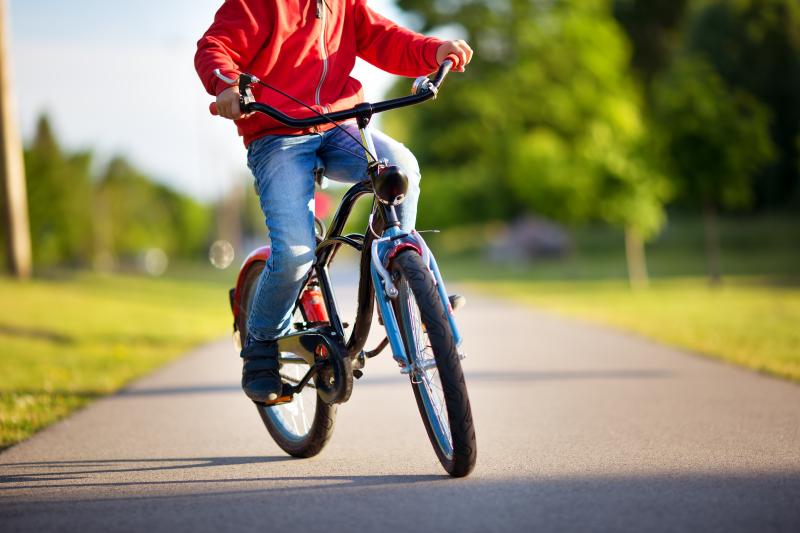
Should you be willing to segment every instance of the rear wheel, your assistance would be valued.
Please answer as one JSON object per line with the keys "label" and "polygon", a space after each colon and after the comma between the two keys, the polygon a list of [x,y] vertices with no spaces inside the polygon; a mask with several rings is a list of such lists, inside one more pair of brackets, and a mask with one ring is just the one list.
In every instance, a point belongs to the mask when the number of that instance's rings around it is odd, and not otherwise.
{"label": "rear wheel", "polygon": [[[315,379],[312,378],[302,391],[294,396],[291,402],[270,406],[255,404],[259,414],[268,431],[279,447],[289,454],[296,457],[311,457],[318,454],[332,436],[337,406],[325,404],[316,393]],[[247,322],[252,306],[259,278],[265,266],[264,262],[257,262],[250,267],[244,279],[237,325],[243,343],[247,337]],[[292,384],[298,383],[311,367],[304,363],[283,363],[280,373],[283,381]],[[294,355],[282,353],[282,357]]]}
{"label": "rear wheel", "polygon": [[414,367],[410,375],[414,395],[431,443],[442,465],[451,476],[460,477],[468,475],[474,467],[476,459],[476,441],[469,400],[459,355],[447,317],[433,277],[419,255],[414,250],[402,251],[393,262],[391,272],[399,294],[393,305],[408,356]]}

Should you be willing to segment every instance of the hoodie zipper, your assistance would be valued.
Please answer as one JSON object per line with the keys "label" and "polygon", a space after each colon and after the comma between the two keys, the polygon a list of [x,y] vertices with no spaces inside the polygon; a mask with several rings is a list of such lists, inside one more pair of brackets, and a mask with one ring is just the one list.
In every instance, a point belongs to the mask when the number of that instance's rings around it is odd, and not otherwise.
{"label": "hoodie zipper", "polygon": [[321,90],[328,71],[328,54],[325,40],[326,34],[327,19],[326,12],[326,4],[325,0],[316,0],[317,8],[317,18],[321,20],[321,31],[319,41],[319,46],[320,52],[323,62],[323,69],[315,94],[315,103],[322,108],[323,112],[327,113],[328,111],[327,106],[322,106],[321,101]]}

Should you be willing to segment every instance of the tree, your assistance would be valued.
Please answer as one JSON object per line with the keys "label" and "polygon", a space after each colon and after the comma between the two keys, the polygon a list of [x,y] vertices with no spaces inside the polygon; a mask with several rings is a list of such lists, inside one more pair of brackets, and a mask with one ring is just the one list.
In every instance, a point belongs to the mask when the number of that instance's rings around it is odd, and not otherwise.
{"label": "tree", "polygon": [[[627,73],[630,53],[625,37],[611,16],[609,3],[602,0],[578,2],[535,2],[512,0],[501,3],[485,0],[436,2],[401,0],[399,5],[420,15],[426,28],[457,23],[478,51],[463,80],[451,80],[436,105],[420,107],[389,118],[387,122],[411,142],[426,171],[424,194],[438,207],[432,216],[438,223],[507,218],[532,210],[564,222],[580,222],[597,219],[624,227],[629,237],[629,251],[637,249],[642,258],[641,240],[653,235],[665,220],[662,205],[670,190],[649,153],[647,129],[643,125],[638,87]],[[641,265],[630,270],[643,277],[646,271]],[[419,215],[424,224],[431,215],[426,210]]]}
{"label": "tree", "polygon": [[682,31],[689,5],[689,0],[614,0],[613,5],[613,14],[625,30],[631,42],[633,50],[631,63],[648,90],[654,77],[668,68],[675,52],[681,44]]}
{"label": "tree", "polygon": [[665,148],[672,165],[672,173],[676,181],[679,195],[685,202],[702,206],[706,223],[706,244],[709,273],[712,282],[720,281],[719,247],[716,229],[717,210],[721,207],[732,209],[748,206],[753,199],[751,183],[754,175],[774,158],[774,147],[769,136],[769,112],[757,100],[745,92],[731,89],[709,64],[700,59],[687,57],[676,62],[670,72],[657,82],[654,90],[656,117],[663,126]]}
{"label": "tree", "polygon": [[28,185],[29,211],[34,260],[39,266],[72,265],[87,265],[92,257],[91,213],[92,198],[90,170],[91,156],[88,152],[66,153],[60,147],[47,116],[42,115],[39,119],[34,139],[24,154]]}
{"label": "tree", "polygon": [[204,254],[209,241],[212,224],[211,209],[163,185],[155,183],[121,156],[110,161],[97,186],[97,203],[100,207],[97,234],[99,248],[117,258],[127,260],[135,258],[151,248],[161,249],[168,255],[188,257]]}
{"label": "tree", "polygon": [[689,25],[686,48],[691,53],[701,57],[714,67],[721,77],[732,89],[749,93],[762,102],[771,113],[770,135],[777,150],[777,157],[768,165],[763,166],[753,183],[755,204],[762,207],[800,205],[800,170],[796,163],[800,154],[796,140],[800,132],[800,27],[800,3],[796,0],[709,0],[699,5]]}

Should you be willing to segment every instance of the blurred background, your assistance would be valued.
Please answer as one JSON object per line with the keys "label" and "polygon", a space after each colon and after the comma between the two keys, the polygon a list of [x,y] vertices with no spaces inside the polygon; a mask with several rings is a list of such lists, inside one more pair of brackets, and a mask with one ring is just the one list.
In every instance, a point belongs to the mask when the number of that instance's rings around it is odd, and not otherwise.
{"label": "blurred background", "polygon": [[[429,238],[447,279],[561,312],[630,329],[657,339],[793,379],[800,379],[800,299],[797,288],[800,258],[800,5],[794,0],[372,0],[372,8],[416,30],[442,37],[467,39],[476,54],[466,74],[451,76],[436,102],[382,116],[378,125],[414,150],[424,172],[418,228],[442,230]],[[64,404],[74,405],[113,388],[197,341],[219,335],[228,325],[226,292],[244,255],[266,238],[242,145],[231,123],[207,115],[209,101],[193,69],[194,44],[212,20],[220,0],[177,0],[111,4],[97,0],[1,0],[6,6],[2,28],[7,76],[2,96],[15,107],[3,117],[21,139],[34,281],[1,280],[0,344],[8,369],[2,389],[5,428],[35,427],[19,410],[62,394]],[[119,366],[152,348],[154,360],[101,382],[84,380],[87,353],[114,353]],[[408,93],[410,80],[392,78],[361,62],[354,73],[366,86],[368,101]],[[20,352],[64,353],[63,346],[77,346],[74,364],[56,360],[53,367],[23,372]],[[317,204],[327,217],[343,190],[331,186]],[[6,215],[21,203],[4,188],[2,206]],[[6,216],[0,238],[8,250],[14,229]],[[0,266],[10,274],[16,265],[7,252]],[[366,205],[352,229],[364,229]],[[136,304],[147,319],[136,329]]]}
{"label": "blurred background", "polygon": [[[377,10],[421,32],[467,39],[477,52],[468,72],[448,82],[447,94],[434,104],[383,116],[380,125],[409,145],[421,161],[426,183],[418,227],[448,230],[439,237],[443,251],[469,263],[491,261],[503,269],[525,269],[547,278],[630,277],[634,285],[647,283],[647,276],[706,275],[717,281],[725,274],[794,275],[800,258],[797,243],[800,161],[800,7],[793,1],[623,0],[557,1],[382,1],[372,2]],[[8,76],[18,105],[15,117],[23,138],[34,270],[43,273],[52,268],[144,268],[159,275],[171,263],[206,261],[210,245],[221,239],[232,244],[237,257],[264,236],[263,225],[244,162],[244,151],[230,124],[205,114],[208,100],[193,70],[194,43],[211,21],[219,2],[178,0],[164,6],[154,0],[111,8],[101,1],[8,0]],[[362,63],[355,73],[368,88],[368,100],[408,92],[408,80],[395,80]]]}
{"label": "blurred background", "polygon": [[[442,253],[557,278],[630,277],[633,283],[646,283],[647,276],[748,274],[793,275],[798,264],[797,215],[800,197],[800,8],[795,1],[621,0],[559,1],[392,1],[373,2],[376,9],[422,32],[467,39],[477,52],[468,72],[449,81],[446,94],[435,103],[381,117],[382,126],[409,145],[421,161],[425,182],[419,227],[442,229]],[[10,0],[8,61],[24,145],[33,264],[36,272],[65,267],[108,269],[140,267],[159,275],[171,262],[204,261],[213,242],[229,241],[238,256],[264,236],[263,225],[244,162],[244,151],[230,124],[206,114],[208,100],[193,70],[194,43],[210,22],[219,2],[214,0],[109,6],[99,1]],[[369,88],[369,100],[407,92],[409,80],[395,80],[361,64],[356,74]]]}

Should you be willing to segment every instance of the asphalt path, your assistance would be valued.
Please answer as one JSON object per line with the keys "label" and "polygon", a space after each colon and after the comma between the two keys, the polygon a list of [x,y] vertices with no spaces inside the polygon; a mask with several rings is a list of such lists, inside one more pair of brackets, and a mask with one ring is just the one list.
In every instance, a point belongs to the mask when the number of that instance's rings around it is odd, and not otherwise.
{"label": "asphalt path", "polygon": [[470,478],[455,480],[445,476],[427,439],[406,377],[400,375],[388,352],[369,362],[348,403],[339,407],[333,439],[319,457],[302,460],[289,458],[271,441],[254,407],[239,390],[240,361],[227,338],[202,347],[114,396],[99,401],[0,455],[0,531],[281,531],[680,531],[800,531],[800,387],[604,328],[557,317],[489,298],[467,294],[470,301],[458,318],[465,334],[465,368],[478,438],[478,465]]}

